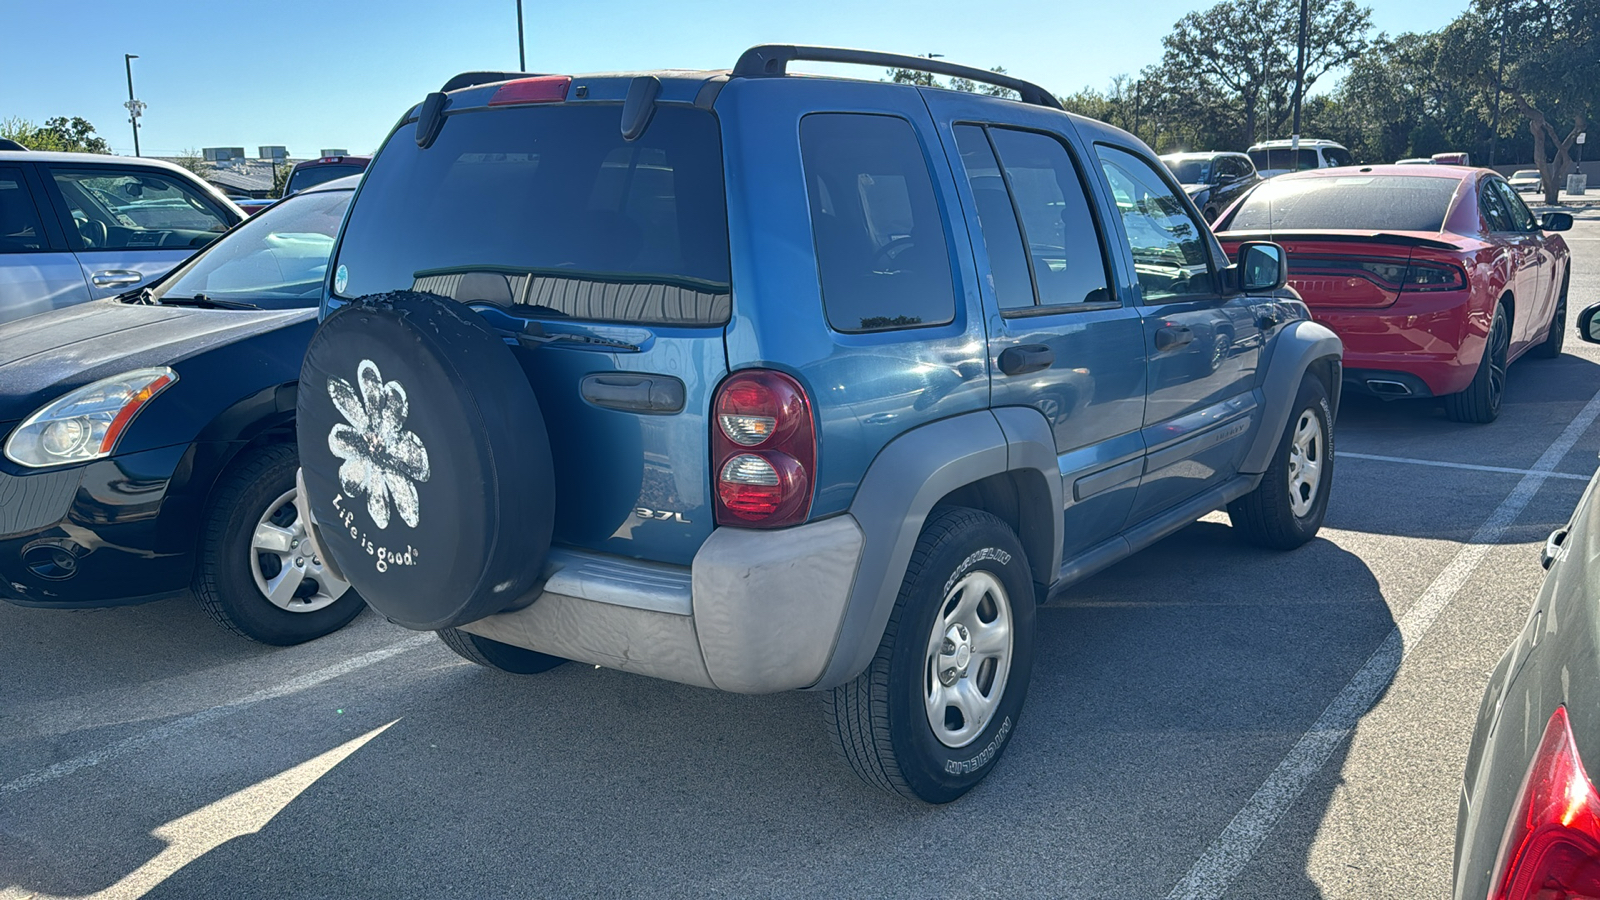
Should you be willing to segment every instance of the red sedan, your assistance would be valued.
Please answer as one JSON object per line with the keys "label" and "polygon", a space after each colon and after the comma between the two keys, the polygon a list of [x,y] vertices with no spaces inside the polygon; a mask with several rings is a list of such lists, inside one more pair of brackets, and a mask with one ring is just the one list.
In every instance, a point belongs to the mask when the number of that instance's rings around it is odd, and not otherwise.
{"label": "red sedan", "polygon": [[1486,423],[1498,416],[1508,365],[1527,352],[1550,359],[1561,354],[1570,272],[1568,246],[1556,232],[1571,228],[1571,215],[1552,212],[1537,220],[1510,185],[1494,171],[1457,166],[1383,166],[1313,170],[1280,176],[1258,186],[1223,215],[1216,228],[1229,253],[1242,241],[1267,238],[1284,245],[1289,258],[1289,282],[1309,305],[1314,318],[1334,330],[1344,342],[1346,385],[1384,398],[1442,396],[1447,415],[1454,421]]}

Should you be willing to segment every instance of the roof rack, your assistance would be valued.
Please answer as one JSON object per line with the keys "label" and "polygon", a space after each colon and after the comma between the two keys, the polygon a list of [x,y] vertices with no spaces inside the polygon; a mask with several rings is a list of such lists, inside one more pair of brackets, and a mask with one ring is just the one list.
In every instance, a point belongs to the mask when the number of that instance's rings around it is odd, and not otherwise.
{"label": "roof rack", "polygon": [[464,88],[484,84],[530,77],[540,77],[540,73],[519,72],[511,71],[473,71],[459,74],[448,80],[440,90],[445,93]]}
{"label": "roof rack", "polygon": [[753,46],[741,55],[732,72],[732,77],[772,77],[785,75],[788,63],[795,61],[809,61],[856,64],[889,68],[899,68],[963,78],[1012,90],[1018,93],[1024,102],[1054,109],[1062,109],[1059,100],[1047,90],[1031,82],[998,73],[928,58],[873,51],[809,45],[771,45]]}

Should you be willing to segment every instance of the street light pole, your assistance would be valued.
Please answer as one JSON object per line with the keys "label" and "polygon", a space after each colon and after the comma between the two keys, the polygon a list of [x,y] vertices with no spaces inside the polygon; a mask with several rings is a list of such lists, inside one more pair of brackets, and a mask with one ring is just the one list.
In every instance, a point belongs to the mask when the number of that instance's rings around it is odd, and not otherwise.
{"label": "street light pole", "polygon": [[1308,0],[1301,0],[1297,47],[1298,45],[1295,88],[1293,100],[1293,116],[1291,150],[1291,155],[1294,161],[1293,170],[1298,170],[1299,158],[1298,154],[1301,124],[1301,114],[1304,90],[1305,63],[1307,48],[1308,10]]}
{"label": "street light pole", "polygon": [[523,9],[522,0],[517,0],[517,25],[519,52],[519,71],[526,71],[523,17]]}
{"label": "street light pole", "polygon": [[130,122],[132,126],[135,155],[137,157],[141,156],[139,144],[139,118],[145,105],[135,99],[131,70],[131,59],[140,57],[133,54],[125,54],[125,67],[127,75],[128,93],[129,99],[125,105],[128,109],[130,114]]}

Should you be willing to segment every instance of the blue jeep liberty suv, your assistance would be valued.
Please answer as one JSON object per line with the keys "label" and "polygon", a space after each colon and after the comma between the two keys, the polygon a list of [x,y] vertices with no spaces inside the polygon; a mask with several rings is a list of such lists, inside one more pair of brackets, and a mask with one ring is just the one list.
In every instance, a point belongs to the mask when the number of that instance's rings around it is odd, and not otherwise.
{"label": "blue jeep liberty suv", "polygon": [[[1332,479],[1342,347],[1286,286],[1282,248],[1257,241],[1230,260],[1152,150],[1124,131],[1064,112],[1055,97],[1029,82],[935,60],[836,48],[772,45],[749,49],[732,70],[583,76],[468,72],[408,111],[372,162],[340,233],[320,324],[301,373],[298,416],[304,499],[322,553],[377,611],[406,628],[435,631],[462,657],[505,671],[534,674],[568,659],[736,693],[818,690],[839,751],[865,781],[931,803],[955,800],[992,770],[1017,726],[1034,658],[1036,606],[1087,576],[1222,507],[1248,541],[1287,551],[1313,538],[1322,522]],[[1010,97],[786,72],[796,59],[913,68],[999,85]]]}

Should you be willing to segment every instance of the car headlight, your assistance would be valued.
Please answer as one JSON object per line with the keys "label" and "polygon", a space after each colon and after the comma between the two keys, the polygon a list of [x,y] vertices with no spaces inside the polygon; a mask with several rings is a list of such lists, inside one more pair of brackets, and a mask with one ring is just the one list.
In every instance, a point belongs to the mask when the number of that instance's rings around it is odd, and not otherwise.
{"label": "car headlight", "polygon": [[169,367],[155,367],[136,370],[100,380],[66,394],[34,412],[17,427],[5,444],[4,456],[21,465],[36,468],[89,461],[109,455],[138,412],[155,396],[179,379],[177,373]]}

